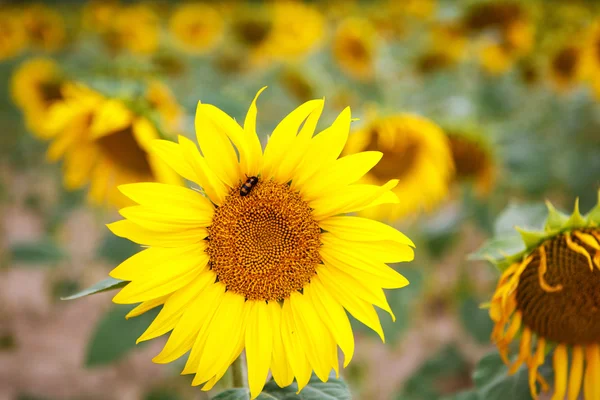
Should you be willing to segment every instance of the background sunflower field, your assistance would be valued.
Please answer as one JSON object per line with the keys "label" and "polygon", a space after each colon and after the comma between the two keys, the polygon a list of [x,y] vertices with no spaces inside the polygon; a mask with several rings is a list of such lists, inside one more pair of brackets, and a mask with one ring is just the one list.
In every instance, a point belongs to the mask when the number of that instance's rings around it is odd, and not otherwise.
{"label": "background sunflower field", "polygon": [[[163,343],[134,344],[156,313],[125,320],[131,307],[112,305],[110,292],[67,302],[60,300],[105,278],[107,271],[136,252],[140,246],[112,235],[104,225],[117,219],[116,209],[127,201],[115,190],[117,184],[147,180],[172,183],[177,180],[159,161],[145,157],[150,140],[194,136],[194,112],[198,101],[215,105],[241,122],[258,88],[269,86],[262,98],[257,130],[264,143],[277,122],[297,105],[311,99],[326,98],[321,128],[327,126],[348,105],[356,119],[345,153],[376,149],[385,152],[382,162],[365,178],[369,183],[400,179],[396,192],[402,207],[372,209],[367,216],[395,225],[416,242],[415,261],[395,266],[411,282],[407,288],[387,293],[396,321],[381,313],[386,342],[357,322],[355,327],[356,351],[354,362],[329,384],[317,383],[297,396],[267,383],[265,398],[437,400],[531,399],[525,367],[510,376],[490,338],[493,327],[486,304],[492,298],[499,274],[478,249],[495,235],[513,231],[514,226],[536,225],[546,218],[545,199],[559,208],[571,210],[576,197],[583,212],[597,204],[600,179],[600,4],[594,1],[389,0],[373,1],[229,1],[218,2],[116,1],[62,2],[0,2],[0,400],[141,399],[148,400],[235,399],[218,393],[228,388],[227,378],[208,394],[190,386],[190,378],[180,376],[181,362],[163,366],[150,362]],[[539,369],[552,382],[551,362]]]}

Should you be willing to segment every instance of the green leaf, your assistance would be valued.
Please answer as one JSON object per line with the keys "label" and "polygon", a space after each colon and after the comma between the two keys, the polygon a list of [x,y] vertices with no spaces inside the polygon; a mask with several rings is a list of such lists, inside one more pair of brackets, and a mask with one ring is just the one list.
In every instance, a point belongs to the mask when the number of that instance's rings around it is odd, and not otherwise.
{"label": "green leaf", "polygon": [[516,400],[529,400],[532,398],[529,390],[527,369],[523,366],[513,375],[508,375],[508,369],[497,352],[492,352],[481,359],[476,368],[473,376],[480,398],[487,400],[503,400],[507,399]]}
{"label": "green leaf", "polygon": [[129,282],[109,277],[81,291],[66,297],[60,298],[63,300],[71,300],[76,299],[90,295],[107,291],[118,289],[123,287]]}
{"label": "green leaf", "polygon": [[480,398],[476,390],[468,390],[449,396],[444,397],[440,400],[480,400]]}
{"label": "green leaf", "polygon": [[112,232],[108,232],[98,250],[98,257],[99,257],[115,265],[119,264],[128,258],[140,251],[141,246],[133,242],[123,238],[115,236]]}
{"label": "green leaf", "polygon": [[138,317],[127,320],[125,318],[126,314],[133,308],[132,306],[114,305],[100,320],[88,345],[85,364],[87,367],[104,365],[118,360],[123,357],[136,346],[136,340],[147,328],[159,312],[160,306],[145,313]]}
{"label": "green leaf", "polygon": [[48,240],[42,240],[38,242],[24,243],[19,243],[12,246],[10,250],[10,256],[13,262],[18,263],[26,263],[30,264],[45,263],[55,263],[66,259],[66,254],[55,242]]}
{"label": "green leaf", "polygon": [[172,389],[160,388],[162,389],[156,389],[152,391],[145,396],[145,400],[181,400],[181,396]]}
{"label": "green leaf", "polygon": [[508,256],[513,255],[522,251],[525,250],[525,246],[519,234],[516,235],[494,238],[487,241],[476,251],[468,255],[468,260],[479,260],[498,261],[502,260]]}
{"label": "green leaf", "polygon": [[[351,399],[351,394],[348,387],[345,382],[341,379],[330,377],[328,382],[321,382],[317,377],[313,375],[307,386],[303,388],[300,394],[296,394],[298,388],[296,383],[284,388],[279,387],[273,380],[269,381],[265,386],[262,393],[257,398],[257,400],[347,400]],[[215,396],[212,400],[249,400],[249,390],[244,388],[238,388],[224,391]]]}
{"label": "green leaf", "polygon": [[479,308],[479,303],[474,297],[467,297],[460,305],[459,311],[460,319],[465,330],[470,333],[477,342],[482,344],[486,344],[490,342],[490,337],[493,327],[493,321],[490,319],[488,310]]}
{"label": "green leaf", "polygon": [[522,204],[514,203],[510,203],[499,215],[494,226],[494,231],[495,235],[515,235],[515,227],[519,227],[528,230],[543,230],[544,224],[548,215],[548,210],[544,204],[534,203],[526,203]]}

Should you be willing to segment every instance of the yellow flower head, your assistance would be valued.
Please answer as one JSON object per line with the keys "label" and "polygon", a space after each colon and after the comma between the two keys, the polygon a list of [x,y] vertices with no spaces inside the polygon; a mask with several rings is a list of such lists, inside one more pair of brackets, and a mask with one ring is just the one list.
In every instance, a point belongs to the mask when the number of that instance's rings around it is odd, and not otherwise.
{"label": "yellow flower head", "polygon": [[42,58],[35,58],[22,63],[14,73],[11,79],[11,90],[12,98],[15,103],[24,113],[28,128],[34,133],[39,136],[44,137],[46,133],[43,126],[46,116],[48,110],[51,105],[62,98],[61,90],[60,90],[62,82],[61,72],[57,64],[53,60]]}
{"label": "yellow flower head", "polygon": [[[571,216],[564,215],[548,204],[550,212],[543,232],[520,231],[527,247],[524,251],[497,262],[503,271],[491,302],[490,315],[495,324],[492,337],[511,373],[516,372],[523,363],[529,368],[529,383],[532,396],[537,399],[538,388],[536,382],[540,383],[543,391],[548,391],[548,385],[537,371],[544,362],[546,354],[552,350],[555,381],[553,399],[577,400],[581,391],[585,400],[594,400],[600,398],[600,320],[597,315],[600,307],[600,201],[598,205],[586,216],[582,218],[576,203],[575,210]],[[508,357],[510,344],[514,341],[520,342],[517,358],[511,362]]]}
{"label": "yellow flower head", "polygon": [[488,41],[484,41],[479,52],[479,62],[484,70],[491,75],[500,75],[507,72],[514,64],[514,59],[512,54],[506,47],[496,43]]}
{"label": "yellow flower head", "polygon": [[375,62],[378,44],[377,32],[368,20],[357,18],[348,18],[342,22],[336,31],[332,43],[332,48],[333,56],[337,64],[343,72],[353,78],[366,81],[372,79],[374,74]]}
{"label": "yellow flower head", "polygon": [[200,3],[190,3],[178,5],[169,21],[169,26],[171,33],[182,48],[189,53],[198,54],[206,53],[214,48],[223,33],[224,27],[224,23],[221,16],[218,11],[209,5]]}
{"label": "yellow flower head", "polygon": [[380,160],[381,152],[366,152],[338,159],[348,136],[351,118],[349,108],[345,109],[330,127],[312,137],[325,102],[321,100],[307,101],[283,119],[274,130],[263,152],[256,130],[256,99],[251,105],[242,128],[233,118],[211,105],[199,104],[196,116],[196,132],[200,149],[189,139],[180,136],[179,142],[154,141],[151,152],[166,162],[182,176],[202,189],[192,189],[153,183],[143,183],[121,186],[120,190],[139,205],[120,210],[125,219],[108,225],[115,234],[149,247],[124,262],[111,272],[110,276],[130,282],[114,297],[113,302],[126,304],[141,303],[128,316],[135,316],[160,305],[162,310],[138,341],[148,340],[171,332],[165,347],[153,360],[158,363],[168,363],[190,352],[183,374],[195,374],[192,385],[204,385],[203,390],[210,390],[245,348],[251,397],[256,399],[264,386],[269,370],[278,385],[289,386],[295,378],[301,390],[309,380],[313,371],[326,382],[332,369],[338,374],[338,345],[344,354],[344,366],[350,362],[354,349],[353,335],[346,311],[384,337],[374,305],[392,313],[381,288],[401,288],[409,282],[385,263],[413,260],[412,242],[397,230],[376,221],[342,215],[381,203],[398,203],[398,198],[389,191],[398,182],[393,180],[382,186],[355,184],[358,179]]}
{"label": "yellow flower head", "polygon": [[64,182],[66,189],[77,189],[89,183],[89,199],[96,204],[108,204],[123,206],[131,203],[116,189],[120,184],[144,181],[154,181],[178,184],[180,180],[169,167],[156,157],[149,153],[150,142],[160,137],[156,127],[146,118],[133,112],[120,100],[106,98],[100,94],[81,85],[67,84],[63,91],[64,99],[52,105],[48,113],[46,128],[52,140],[46,157],[52,162],[63,158]]}
{"label": "yellow flower head", "polygon": [[133,53],[144,54],[151,54],[157,50],[159,43],[160,26],[158,17],[151,7],[143,4],[138,4],[121,8],[116,15],[114,22],[111,28],[105,35],[105,40],[109,48],[116,50],[126,49]]}
{"label": "yellow flower head", "polygon": [[9,9],[0,9],[0,61],[13,57],[22,52],[27,45],[27,35],[24,29],[21,17],[16,11]]}
{"label": "yellow flower head", "polygon": [[446,197],[454,170],[449,142],[442,130],[433,122],[419,116],[408,114],[400,114],[374,120],[350,136],[344,153],[352,154],[363,151],[383,151],[383,159],[365,176],[364,181],[369,183],[380,184],[390,179],[398,179],[399,183],[393,191],[403,199],[399,204],[388,204],[363,211],[362,215],[372,218],[394,220],[412,214],[417,214],[422,210],[431,210]]}
{"label": "yellow flower head", "polygon": [[29,43],[33,46],[42,50],[49,51],[53,51],[61,48],[64,43],[66,36],[65,23],[60,13],[42,4],[35,4],[26,8],[23,13],[23,22],[27,35]]}
{"label": "yellow flower head", "polygon": [[87,2],[82,11],[83,24],[85,28],[98,33],[105,33],[111,28],[120,6],[117,0],[92,0]]}
{"label": "yellow flower head", "polygon": [[488,195],[493,188],[496,181],[497,167],[490,144],[483,135],[475,130],[469,129],[451,129],[445,129],[450,145],[453,162],[455,166],[455,177],[458,181],[471,182],[473,183],[476,193],[481,196]]}
{"label": "yellow flower head", "polygon": [[258,47],[254,49],[254,61],[259,62],[266,60],[286,61],[299,59],[309,54],[317,48],[324,38],[325,26],[324,16],[313,6],[299,1],[287,1],[276,2],[270,6],[271,19],[270,28]]}
{"label": "yellow flower head", "polygon": [[596,97],[596,98],[600,98],[600,21],[597,21],[591,25],[586,34],[584,34],[584,47],[582,48],[581,65],[582,70],[581,75],[589,81]]}

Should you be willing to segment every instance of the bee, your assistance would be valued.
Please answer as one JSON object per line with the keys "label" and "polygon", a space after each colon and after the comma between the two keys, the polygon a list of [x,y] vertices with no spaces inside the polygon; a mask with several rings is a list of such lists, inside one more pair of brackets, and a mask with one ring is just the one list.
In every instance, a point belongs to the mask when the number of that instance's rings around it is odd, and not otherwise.
{"label": "bee", "polygon": [[258,182],[258,177],[254,176],[252,176],[247,178],[246,182],[241,186],[240,190],[240,194],[241,196],[245,196],[249,194],[252,189]]}

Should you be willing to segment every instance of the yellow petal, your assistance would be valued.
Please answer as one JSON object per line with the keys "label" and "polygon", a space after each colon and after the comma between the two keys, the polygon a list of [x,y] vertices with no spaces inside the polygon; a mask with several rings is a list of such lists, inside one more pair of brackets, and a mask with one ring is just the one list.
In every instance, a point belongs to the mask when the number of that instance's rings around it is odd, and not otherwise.
{"label": "yellow petal", "polygon": [[311,281],[320,281],[324,288],[331,294],[333,298],[354,316],[358,320],[378,333],[382,341],[385,341],[383,331],[377,313],[371,304],[359,298],[349,289],[343,288],[336,283],[327,278],[323,279],[319,274],[311,279]]}
{"label": "yellow petal", "polygon": [[132,123],[133,115],[131,111],[120,100],[108,100],[103,102],[97,111],[90,127],[90,139],[97,139],[103,136],[117,132],[127,128]]}
{"label": "yellow petal", "polygon": [[306,201],[318,198],[324,196],[328,193],[332,192],[356,182],[378,163],[384,153],[380,152],[371,151],[350,155],[342,158],[334,162],[328,167],[312,175],[310,179],[299,187],[292,182],[292,189],[298,187],[302,196]]}
{"label": "yellow petal", "polygon": [[565,345],[562,344],[557,346],[555,350],[554,349],[553,361],[555,380],[554,389],[554,393],[551,400],[564,400],[566,392],[567,386],[567,378],[568,356],[567,349]]}
{"label": "yellow petal", "polygon": [[125,318],[127,319],[131,318],[136,317],[154,308],[164,304],[171,295],[166,295],[160,297],[143,302],[137,306],[128,313]]}
{"label": "yellow petal", "polygon": [[273,377],[277,384],[281,387],[289,386],[293,381],[294,375],[290,366],[288,360],[283,344],[282,335],[282,327],[281,306],[276,302],[268,302],[268,309],[273,329],[273,344],[271,368]]}
{"label": "yellow petal", "polygon": [[386,201],[391,202],[396,202],[400,201],[389,191],[398,184],[398,180],[391,180],[382,186],[362,184],[355,184],[343,188],[326,196],[308,202],[309,206],[313,209],[313,217],[319,221],[335,215],[360,211],[365,208],[375,205],[377,201],[381,199],[387,194],[391,194],[391,197],[386,197]]}
{"label": "yellow petal", "polygon": [[586,361],[587,363],[585,375],[585,400],[600,399],[600,345],[596,344],[591,345],[587,345],[586,350]]}
{"label": "yellow petal", "polygon": [[569,376],[568,387],[568,393],[567,400],[577,400],[579,396],[582,384],[583,371],[584,361],[584,354],[582,346],[574,346],[572,350],[572,355],[571,368]]}
{"label": "yellow petal", "polygon": [[244,132],[245,132],[248,149],[247,160],[247,171],[242,170],[242,173],[245,173],[249,176],[257,176],[262,166],[262,149],[259,138],[256,131],[256,124],[257,110],[256,103],[259,96],[267,87],[264,87],[259,90],[250,106],[244,122]]}
{"label": "yellow petal", "polygon": [[407,245],[392,241],[380,241],[356,242],[340,239],[330,233],[324,232],[321,236],[321,241],[324,247],[330,248],[339,253],[344,253],[358,259],[372,259],[386,263],[392,263],[410,261],[414,260],[414,250]]}
{"label": "yellow petal", "polygon": [[169,247],[177,247],[186,246],[199,243],[208,237],[208,233],[206,228],[198,228],[166,233],[164,232],[157,232],[146,229],[128,220],[122,220],[107,225],[111,232],[117,236],[125,238],[139,244],[148,246]]}
{"label": "yellow petal", "polygon": [[202,154],[209,167],[227,186],[232,187],[238,184],[242,176],[239,169],[238,160],[235,150],[226,133],[220,128],[219,121],[219,114],[215,112],[216,107],[199,103],[197,108],[195,121],[196,135]]}
{"label": "yellow petal", "polygon": [[333,336],[336,342],[344,353],[344,368],[350,363],[354,353],[354,339],[352,329],[348,318],[341,304],[334,300],[330,293],[324,288],[320,280],[314,280],[304,288],[304,293],[313,303],[314,307],[319,313],[325,324]]}
{"label": "yellow petal", "polygon": [[266,146],[264,153],[262,174],[263,179],[269,179],[274,177],[280,164],[289,154],[292,151],[291,146],[301,126],[315,110],[322,107],[323,100],[312,100],[301,105],[285,117],[277,126],[274,130]]}
{"label": "yellow petal", "polygon": [[144,151],[149,152],[151,149],[151,142],[154,140],[159,139],[159,136],[154,126],[150,121],[145,118],[136,118],[133,122],[132,131],[134,136],[137,143]]}
{"label": "yellow petal", "polygon": [[285,351],[291,368],[295,376],[298,385],[299,391],[309,382],[312,372],[312,370],[299,337],[298,330],[294,321],[294,318],[290,304],[290,300],[286,299],[283,303],[281,314],[282,318],[282,339]]}
{"label": "yellow petal", "polygon": [[179,174],[160,158],[154,154],[150,153],[146,156],[152,172],[152,174],[156,181],[162,183],[171,185],[182,186],[184,185],[184,181]]}
{"label": "yellow petal", "polygon": [[200,293],[208,285],[214,283],[214,277],[211,272],[202,274],[185,286],[173,293],[164,304],[162,309],[154,320],[142,335],[137,339],[137,343],[155,338],[164,334],[173,329],[179,320],[186,308]]}
{"label": "yellow petal", "polygon": [[367,241],[393,241],[413,247],[415,247],[414,243],[406,236],[396,229],[381,222],[365,218],[352,216],[338,216],[328,218],[319,222],[319,226],[324,230],[341,239],[360,242]]}
{"label": "yellow petal", "polygon": [[186,217],[190,214],[206,214],[211,215],[214,211],[214,207],[210,201],[199,192],[184,187],[153,182],[142,182],[122,185],[118,186],[120,191],[132,200],[141,205],[163,211],[167,214]]}
{"label": "yellow petal", "polygon": [[273,347],[273,326],[268,306],[266,302],[262,301],[249,301],[251,307],[246,328],[245,342],[248,376],[250,391],[253,398],[257,397],[261,392],[264,386],[271,363]]}
{"label": "yellow petal", "polygon": [[[186,308],[183,315],[170,335],[166,344],[160,354],[153,358],[153,362],[158,363],[169,363],[180,357],[191,349],[197,338],[199,332],[203,326],[209,323],[225,291],[224,285],[212,284],[199,294],[197,298]],[[216,280],[216,275],[211,271],[207,274],[212,274],[212,281]]]}
{"label": "yellow petal", "polygon": [[182,177],[201,186],[202,186],[196,172],[183,154],[179,144],[166,140],[155,140],[151,142],[151,153],[157,156],[167,164]]}
{"label": "yellow petal", "polygon": [[181,210],[160,210],[143,206],[131,206],[119,210],[120,214],[127,219],[147,229],[159,232],[174,232],[184,230],[206,227],[212,224],[213,211],[202,211],[194,210],[187,215],[177,215],[169,214],[170,211],[176,211],[181,214]]}
{"label": "yellow petal", "polygon": [[293,184],[295,188],[303,187],[306,182],[314,175],[334,162],[341,153],[347,140],[351,121],[351,113],[349,108],[345,108],[336,119],[331,126],[321,132],[312,139],[302,161],[297,170]]}

